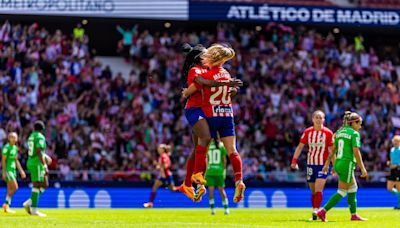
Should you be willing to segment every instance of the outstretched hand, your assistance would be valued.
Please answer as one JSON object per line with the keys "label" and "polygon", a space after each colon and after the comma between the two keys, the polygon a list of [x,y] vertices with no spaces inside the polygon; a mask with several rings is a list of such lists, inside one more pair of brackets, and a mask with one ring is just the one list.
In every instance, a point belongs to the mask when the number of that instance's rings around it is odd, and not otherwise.
{"label": "outstretched hand", "polygon": [[243,82],[239,79],[232,79],[228,82],[228,86],[231,87],[239,87],[243,86]]}

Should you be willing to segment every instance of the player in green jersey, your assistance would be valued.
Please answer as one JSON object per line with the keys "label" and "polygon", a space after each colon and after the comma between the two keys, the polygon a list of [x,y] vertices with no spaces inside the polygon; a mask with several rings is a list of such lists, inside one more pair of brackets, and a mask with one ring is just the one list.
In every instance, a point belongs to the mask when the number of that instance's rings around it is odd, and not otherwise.
{"label": "player in green jersey", "polygon": [[48,178],[47,157],[45,153],[46,149],[46,141],[45,137],[43,133],[45,129],[45,124],[41,121],[36,121],[34,124],[34,130],[31,134],[28,139],[28,156],[27,167],[29,171],[31,176],[31,180],[33,185],[30,199],[24,202],[23,206],[27,212],[32,215],[43,217],[47,215],[42,213],[37,210],[38,202],[40,196],[48,186]]}
{"label": "player in green jersey", "polygon": [[[349,208],[351,215],[351,221],[363,221],[368,219],[363,218],[356,213],[357,202],[356,197],[357,189],[358,189],[356,180],[354,175],[354,171],[357,163],[361,170],[361,177],[363,178],[367,177],[367,172],[363,163],[360,148],[361,146],[359,130],[361,129],[362,119],[356,112],[346,112],[345,114],[343,127],[336,132],[334,138],[334,149],[331,150],[336,152],[336,159],[334,164],[334,168],[339,178],[338,189],[337,193],[334,194],[325,205],[325,206],[318,211],[317,215],[322,221],[326,222],[326,213],[338,203],[343,198],[347,195]],[[323,172],[327,172],[330,159],[328,159],[324,165]],[[333,157],[333,152],[329,155]]]}
{"label": "player in green jersey", "polygon": [[9,207],[11,203],[11,199],[14,194],[18,188],[18,184],[16,178],[17,177],[16,172],[16,168],[19,171],[21,178],[25,178],[26,175],[20,164],[18,160],[18,147],[16,144],[18,140],[18,136],[15,132],[11,132],[8,136],[8,142],[2,149],[2,161],[1,159],[2,167],[2,176],[3,180],[7,183],[7,191],[6,198],[5,202],[2,207],[3,207],[5,213],[15,213],[15,211],[11,210]]}
{"label": "player in green jersey", "polygon": [[215,187],[217,187],[221,196],[222,201],[226,216],[228,213],[229,215],[228,200],[226,193],[224,189],[225,185],[226,169],[227,158],[226,160],[227,152],[222,142],[221,141],[213,139],[209,146],[207,157],[207,168],[205,178],[207,182],[205,186],[208,186],[209,192],[209,202],[211,210],[211,214],[213,215],[215,214],[214,199],[214,193]]}

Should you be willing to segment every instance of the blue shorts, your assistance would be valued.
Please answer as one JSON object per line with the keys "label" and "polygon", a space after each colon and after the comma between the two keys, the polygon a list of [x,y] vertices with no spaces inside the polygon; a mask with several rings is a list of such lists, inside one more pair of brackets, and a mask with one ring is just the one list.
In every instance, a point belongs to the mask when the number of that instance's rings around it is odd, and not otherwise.
{"label": "blue shorts", "polygon": [[330,167],[327,174],[322,173],[323,165],[307,165],[307,182],[311,182],[312,183],[316,181],[316,179],[326,179],[331,168]]}
{"label": "blue shorts", "polygon": [[201,119],[206,119],[204,113],[201,108],[188,108],[190,109],[185,109],[184,112],[186,118],[191,126],[192,127]]}
{"label": "blue shorts", "polygon": [[208,126],[209,124],[210,133],[212,138],[216,138],[217,134],[218,132],[219,134],[221,139],[222,138],[230,136],[235,136],[235,129],[234,118],[232,117],[209,117],[211,118],[207,118]]}
{"label": "blue shorts", "polygon": [[164,178],[161,178],[160,176],[159,180],[163,183],[163,185],[167,186],[173,184],[174,184],[173,176],[171,175],[172,176],[168,176]]}

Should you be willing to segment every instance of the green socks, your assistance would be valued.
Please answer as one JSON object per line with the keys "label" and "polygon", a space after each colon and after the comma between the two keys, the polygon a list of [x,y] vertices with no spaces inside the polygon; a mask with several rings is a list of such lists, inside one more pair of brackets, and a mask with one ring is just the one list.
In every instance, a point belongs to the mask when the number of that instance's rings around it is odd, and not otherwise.
{"label": "green socks", "polygon": [[354,193],[348,193],[347,198],[348,196],[348,203],[351,215],[352,214],[356,214],[357,202],[356,196],[356,192],[352,192]]}
{"label": "green socks", "polygon": [[39,198],[40,192],[41,191],[37,188],[32,188],[31,199],[32,203],[32,207],[35,208],[37,208]]}
{"label": "green socks", "polygon": [[341,189],[340,189],[332,196],[331,196],[329,200],[324,207],[325,210],[328,211],[336,205],[342,198],[346,196],[346,191]]}
{"label": "green socks", "polygon": [[228,207],[228,199],[226,198],[224,199],[222,200],[224,201],[222,201],[224,209],[227,209]]}
{"label": "green socks", "polygon": [[210,207],[212,210],[215,206],[215,204],[214,199],[210,199],[209,202]]}

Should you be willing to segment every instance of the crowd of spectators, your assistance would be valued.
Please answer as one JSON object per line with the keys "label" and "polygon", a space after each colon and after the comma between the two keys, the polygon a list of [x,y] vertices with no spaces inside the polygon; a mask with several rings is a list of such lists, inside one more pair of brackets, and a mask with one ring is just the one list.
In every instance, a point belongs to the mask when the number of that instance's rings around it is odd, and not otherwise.
{"label": "crowd of spectators", "polygon": [[[53,162],[50,168],[56,172],[52,176],[65,180],[112,180],[149,181],[156,172],[156,146],[160,143],[172,144],[173,170],[180,181],[185,174],[185,162],[192,149],[190,128],[183,114],[185,100],[181,97],[180,72],[184,57],[181,51],[182,43],[210,45],[216,42],[227,42],[236,50],[236,57],[225,66],[232,75],[244,81],[244,86],[233,100],[234,106],[238,146],[243,162],[244,178],[248,181],[289,181],[297,178],[289,168],[290,160],[302,132],[310,123],[310,115],[316,108],[326,112],[326,126],[335,131],[340,126],[344,110],[355,110],[365,119],[362,131],[362,151],[368,171],[385,171],[391,137],[398,131],[396,117],[400,116],[398,70],[393,61],[377,54],[374,47],[365,47],[362,36],[350,37],[331,33],[323,34],[301,26],[291,27],[272,23],[256,29],[248,29],[232,24],[220,24],[215,31],[196,31],[192,32],[168,31],[151,32],[139,26],[129,29],[117,28],[124,38],[131,36],[133,41],[121,40],[119,47],[132,71],[129,75],[123,75],[97,60],[89,47],[89,39],[86,34],[76,38],[67,31],[58,30],[52,33],[35,23],[29,26],[15,25],[5,21],[0,30],[0,147],[4,144],[8,132],[17,130],[20,142],[22,164],[26,162],[27,155],[25,142],[35,119],[43,119],[46,123],[47,153],[52,156]],[[300,169],[304,171],[306,159],[300,159]],[[228,175],[233,173],[229,167]]]}

